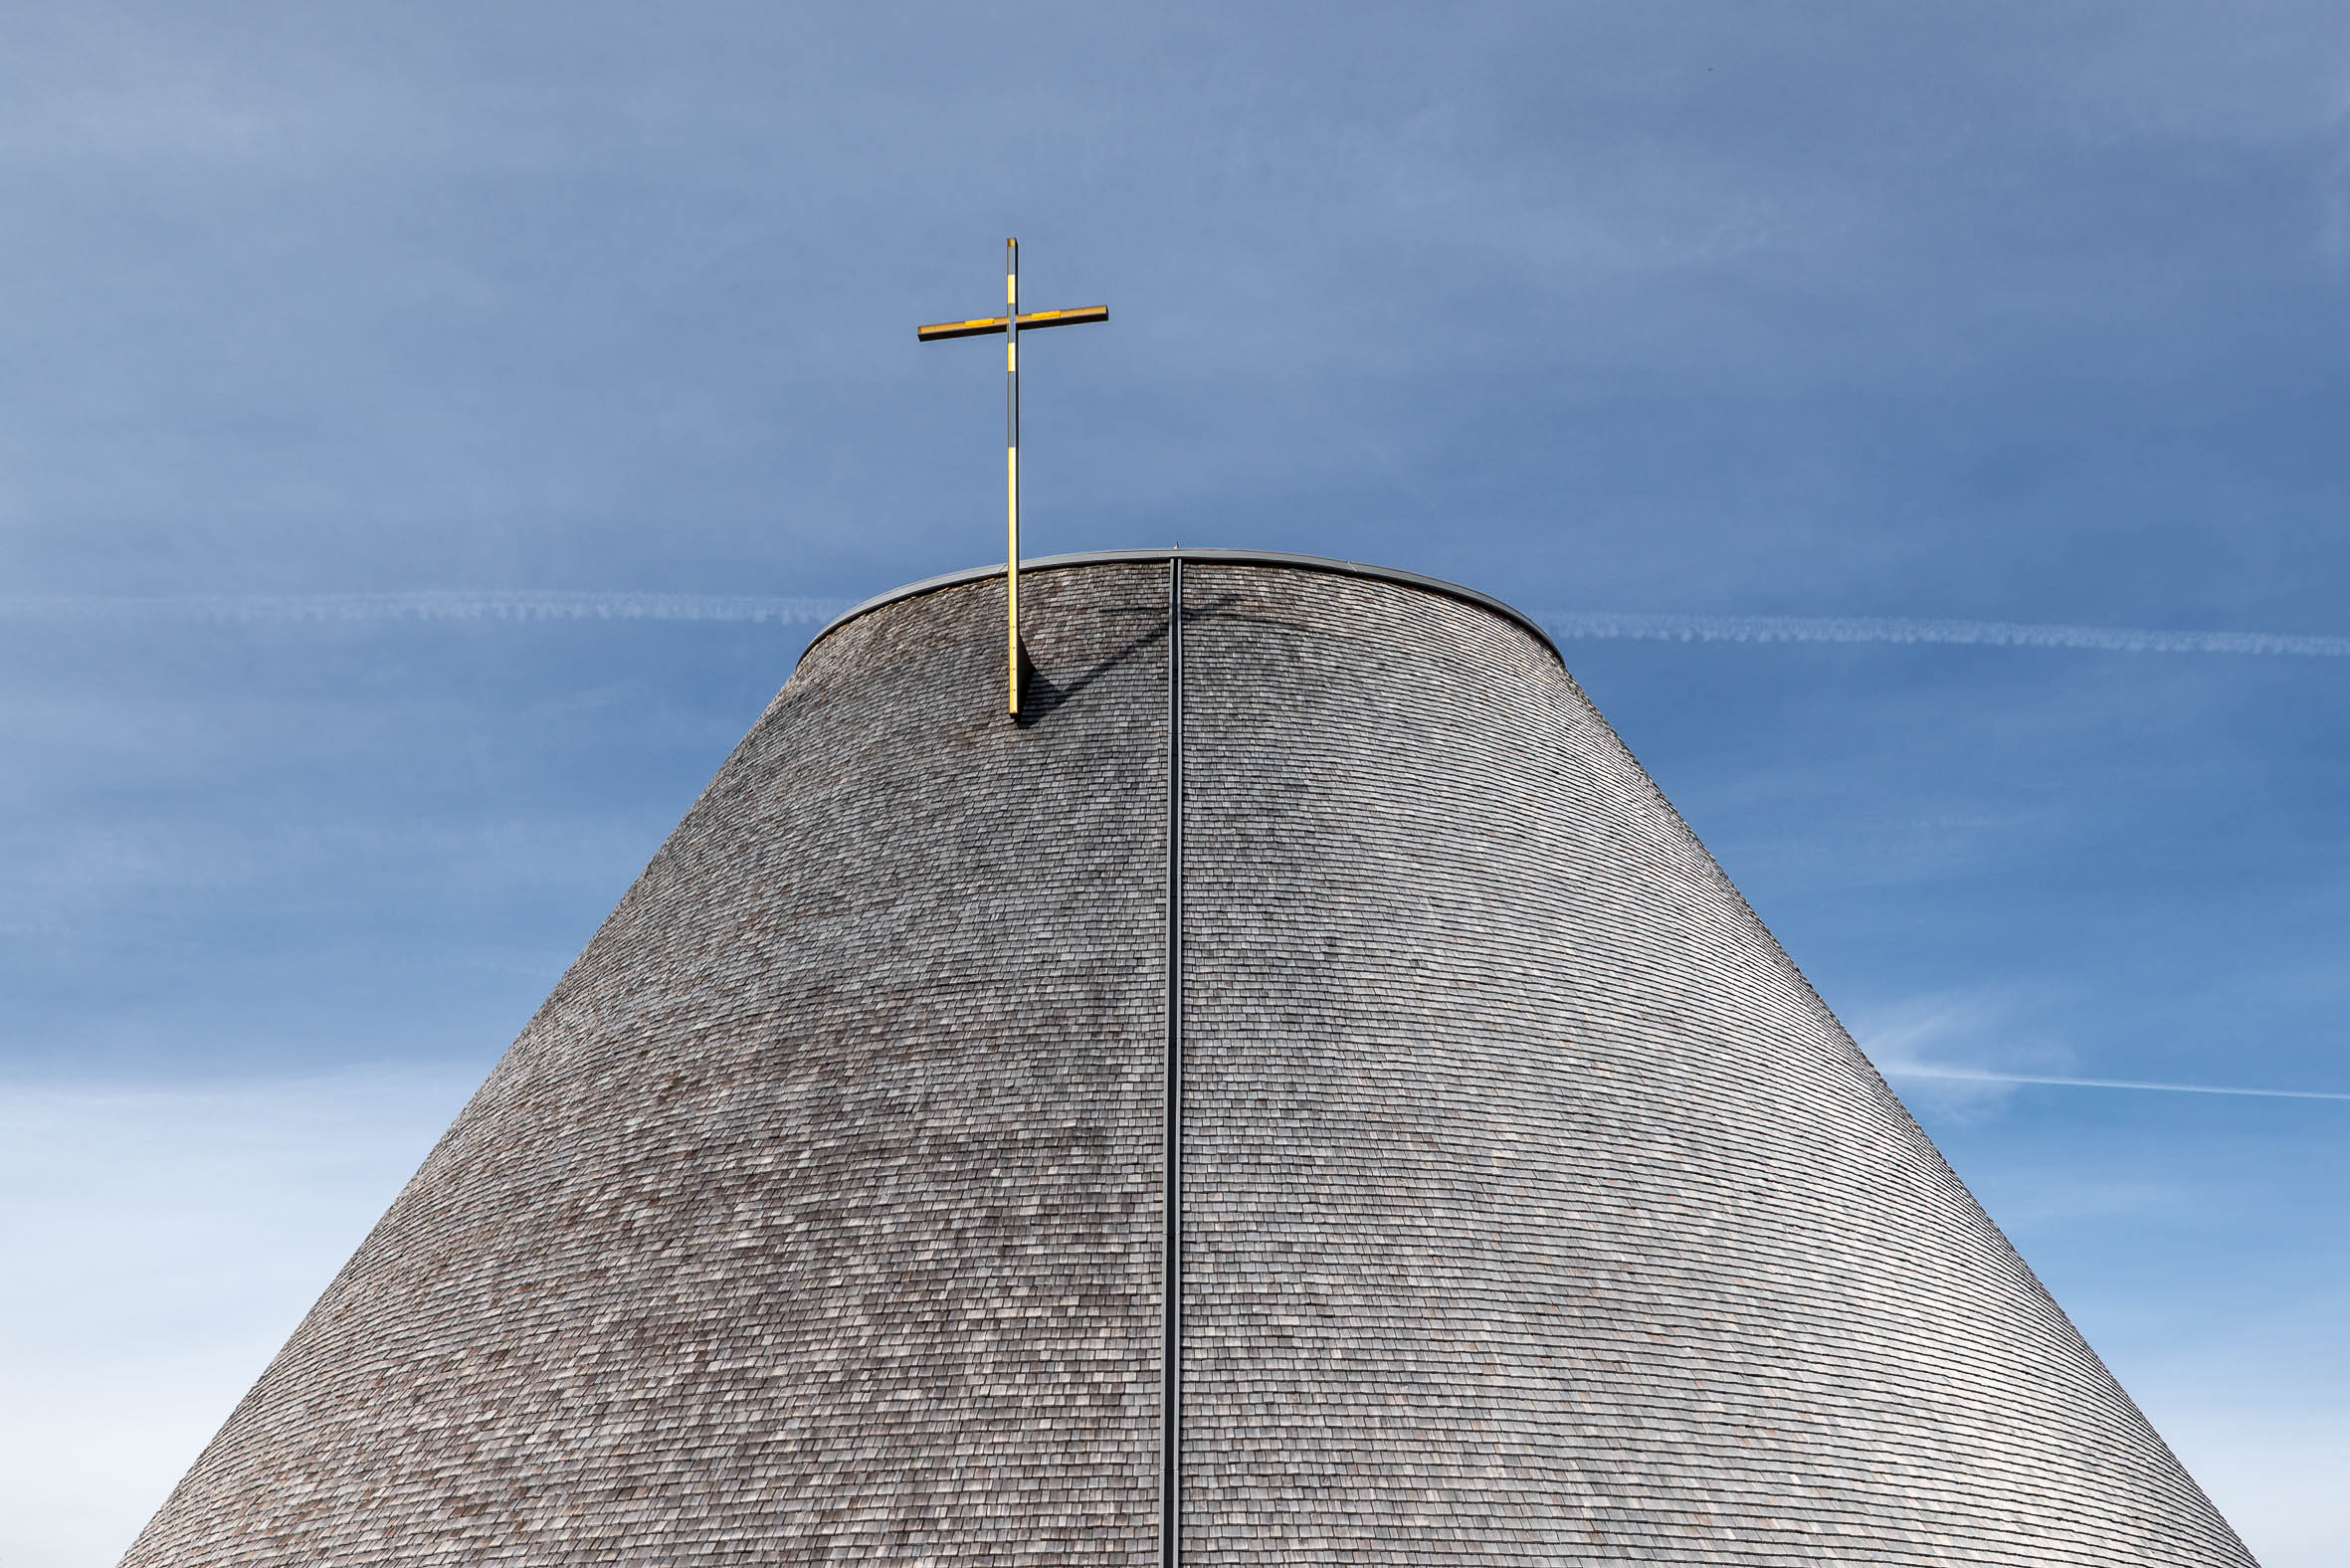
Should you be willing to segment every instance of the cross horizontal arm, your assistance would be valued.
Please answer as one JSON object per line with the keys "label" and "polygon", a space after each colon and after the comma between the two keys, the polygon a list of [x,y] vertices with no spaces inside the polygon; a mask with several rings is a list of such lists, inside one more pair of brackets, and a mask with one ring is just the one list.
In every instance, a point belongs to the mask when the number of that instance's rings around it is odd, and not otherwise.
{"label": "cross horizontal arm", "polygon": [[[930,341],[973,336],[1003,334],[1007,328],[1007,317],[992,317],[923,325],[917,328],[917,340]],[[1109,318],[1106,305],[1093,306],[1020,313],[1018,320],[1021,331],[1061,325],[1102,322]]]}

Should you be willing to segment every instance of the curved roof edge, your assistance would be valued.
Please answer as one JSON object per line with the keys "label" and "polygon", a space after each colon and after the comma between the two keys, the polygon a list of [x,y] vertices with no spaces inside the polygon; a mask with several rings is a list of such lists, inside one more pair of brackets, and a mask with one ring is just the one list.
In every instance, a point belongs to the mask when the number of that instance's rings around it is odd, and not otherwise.
{"label": "curved roof edge", "polygon": [[[1403,569],[1300,553],[1229,548],[1169,547],[1077,552],[1022,560],[1023,573],[1117,562],[1192,561],[1277,566],[1392,582],[1441,594],[1485,610],[1522,628],[1564,665],[1563,656],[1547,632],[1528,615],[1481,591]],[[876,610],[920,594],[1004,575],[993,565],[960,570],[907,584],[863,601],[826,624],[810,641],[801,656],[840,628]]]}

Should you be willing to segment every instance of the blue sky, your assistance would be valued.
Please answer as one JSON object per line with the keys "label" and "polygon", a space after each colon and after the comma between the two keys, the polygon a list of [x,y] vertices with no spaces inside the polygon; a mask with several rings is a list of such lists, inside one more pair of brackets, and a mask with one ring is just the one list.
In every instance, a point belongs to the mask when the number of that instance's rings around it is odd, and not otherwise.
{"label": "blue sky", "polygon": [[[1034,552],[1185,541],[1335,553],[1453,577],[1550,618],[1580,679],[1826,996],[1887,1069],[2350,1092],[2350,9],[2328,4],[1656,4],[1164,8],[524,4],[165,7],[83,2],[0,13],[0,1165],[12,1200],[0,1213],[0,1564],[74,1568],[110,1563],[787,673],[827,606],[987,558],[998,540],[999,375],[984,344],[915,345],[912,325],[992,307],[1003,236],[1020,235],[1029,299],[1112,305],[1112,323],[1038,339],[1026,367],[1026,523]],[[1902,1076],[1897,1082],[1957,1166],[2271,1568],[2350,1563],[2349,1103]],[[2278,636],[2265,653],[2089,633],[2024,643],[1947,622]]]}

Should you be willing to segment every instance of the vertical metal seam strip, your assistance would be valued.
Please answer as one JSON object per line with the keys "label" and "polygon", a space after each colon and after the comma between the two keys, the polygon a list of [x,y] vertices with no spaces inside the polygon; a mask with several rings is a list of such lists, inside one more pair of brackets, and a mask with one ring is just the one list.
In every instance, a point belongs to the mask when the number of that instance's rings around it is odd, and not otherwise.
{"label": "vertical metal seam strip", "polygon": [[1182,1250],[1183,1135],[1183,841],[1184,837],[1183,788],[1183,563],[1179,556],[1170,557],[1168,660],[1169,702],[1167,847],[1166,1013],[1163,1120],[1161,1421],[1159,1555],[1162,1568],[1181,1568],[1183,1265]]}

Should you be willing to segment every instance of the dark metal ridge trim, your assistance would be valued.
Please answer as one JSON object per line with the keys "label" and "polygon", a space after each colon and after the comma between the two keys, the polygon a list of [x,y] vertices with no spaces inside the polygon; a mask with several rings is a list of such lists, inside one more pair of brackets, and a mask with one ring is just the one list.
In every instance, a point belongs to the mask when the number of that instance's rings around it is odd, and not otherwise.
{"label": "dark metal ridge trim", "polygon": [[[1392,582],[1447,596],[1485,610],[1524,629],[1564,665],[1564,659],[1550,636],[1529,616],[1498,599],[1474,589],[1403,569],[1299,553],[1224,548],[1173,547],[1153,549],[1119,549],[1070,553],[1021,561],[1023,574],[1109,563],[1183,561],[1274,566]],[[990,565],[949,573],[908,584],[864,601],[828,623],[806,646],[810,649],[847,624],[874,611],[927,592],[1004,576],[1004,567]]]}

